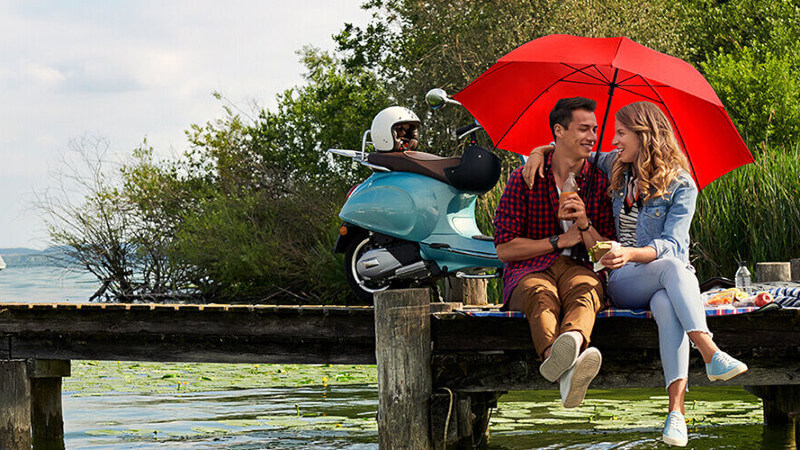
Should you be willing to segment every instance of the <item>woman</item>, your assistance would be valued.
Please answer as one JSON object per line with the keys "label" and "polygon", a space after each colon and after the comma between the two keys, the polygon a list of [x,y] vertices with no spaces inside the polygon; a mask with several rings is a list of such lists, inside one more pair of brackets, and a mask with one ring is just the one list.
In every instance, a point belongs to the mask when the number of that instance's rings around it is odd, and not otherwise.
{"label": "woman", "polygon": [[[616,150],[606,153],[592,153],[598,160],[598,168],[610,177],[609,194],[612,198],[615,221],[620,248],[606,253],[600,261],[610,271],[607,289],[615,306],[623,308],[650,308],[658,324],[660,352],[669,398],[669,410],[662,437],[669,445],[686,446],[688,439],[684,416],[684,397],[687,386],[690,339],[698,348],[706,364],[706,371],[711,380],[727,380],[746,371],[746,365],[718,349],[707,326],[697,279],[689,262],[689,230],[695,207],[697,188],[690,175],[687,159],[679,149],[667,116],[654,104],[649,102],[636,102],[623,107],[616,114],[614,144]],[[534,149],[523,173],[529,185],[537,169],[540,174],[544,154],[551,146]]]}

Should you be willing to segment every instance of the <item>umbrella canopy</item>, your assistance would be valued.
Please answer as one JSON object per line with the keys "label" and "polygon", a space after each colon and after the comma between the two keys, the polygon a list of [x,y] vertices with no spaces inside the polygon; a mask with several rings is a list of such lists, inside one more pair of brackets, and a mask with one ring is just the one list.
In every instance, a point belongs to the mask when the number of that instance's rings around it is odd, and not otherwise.
{"label": "umbrella canopy", "polygon": [[682,60],[656,51],[625,38],[590,38],[565,35],[550,35],[529,42],[508,53],[453,98],[463,104],[485,129],[496,147],[526,155],[534,148],[553,140],[548,121],[549,112],[559,98],[579,96],[594,99],[599,104],[595,112],[600,121],[598,149],[607,151],[614,132],[614,113],[623,106],[636,101],[649,101],[658,105],[671,121],[679,144],[689,159],[693,177],[700,189],[722,175],[744,164],[753,162],[753,158],[711,86],[694,67]]}

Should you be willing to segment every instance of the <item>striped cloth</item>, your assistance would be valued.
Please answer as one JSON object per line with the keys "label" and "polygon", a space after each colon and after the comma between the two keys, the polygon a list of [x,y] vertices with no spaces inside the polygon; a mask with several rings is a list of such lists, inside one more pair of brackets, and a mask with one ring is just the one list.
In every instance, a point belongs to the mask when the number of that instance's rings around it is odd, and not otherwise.
{"label": "striped cloth", "polygon": [[[766,290],[775,298],[774,302],[784,308],[800,308],[800,288],[794,288],[782,287]],[[651,311],[643,309],[631,309],[609,308],[598,313],[597,318],[620,317],[627,317],[649,319],[653,318]],[[761,307],[750,306],[737,308],[729,307],[706,307],[705,312],[706,316],[712,316],[731,315],[749,313],[761,309]],[[474,317],[502,317],[525,318],[525,314],[518,311],[483,311],[459,310],[458,313]]]}
{"label": "striped cloth", "polygon": [[620,211],[619,218],[619,241],[622,246],[637,247],[636,234],[636,229],[638,221],[639,209],[635,203],[631,208],[629,212],[625,212],[624,208]]}

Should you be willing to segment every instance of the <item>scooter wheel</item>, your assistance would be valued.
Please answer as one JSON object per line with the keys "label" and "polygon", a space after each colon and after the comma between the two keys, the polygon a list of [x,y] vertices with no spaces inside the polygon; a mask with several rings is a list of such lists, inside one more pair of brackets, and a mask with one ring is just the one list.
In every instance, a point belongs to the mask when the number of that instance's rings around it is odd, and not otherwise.
{"label": "scooter wheel", "polygon": [[345,251],[345,273],[348,284],[358,300],[362,304],[373,305],[373,294],[390,288],[388,282],[382,284],[363,279],[358,273],[356,269],[356,263],[361,256],[373,247],[368,235],[362,238],[356,239],[349,243]]}

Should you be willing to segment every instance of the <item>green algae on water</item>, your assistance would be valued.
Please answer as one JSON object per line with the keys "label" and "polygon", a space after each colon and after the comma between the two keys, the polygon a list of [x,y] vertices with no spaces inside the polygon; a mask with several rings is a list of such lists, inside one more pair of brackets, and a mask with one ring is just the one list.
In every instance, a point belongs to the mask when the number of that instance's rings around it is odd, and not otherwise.
{"label": "green algae on water", "polygon": [[75,396],[90,395],[105,395],[115,393],[165,394],[172,393],[203,392],[240,389],[338,384],[377,384],[377,374],[375,366],[365,365],[310,365],[178,363],[93,361],[72,361],[72,376],[63,379],[63,391]]}

